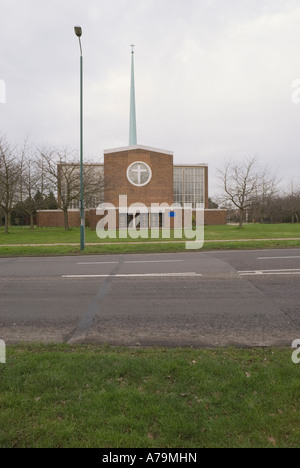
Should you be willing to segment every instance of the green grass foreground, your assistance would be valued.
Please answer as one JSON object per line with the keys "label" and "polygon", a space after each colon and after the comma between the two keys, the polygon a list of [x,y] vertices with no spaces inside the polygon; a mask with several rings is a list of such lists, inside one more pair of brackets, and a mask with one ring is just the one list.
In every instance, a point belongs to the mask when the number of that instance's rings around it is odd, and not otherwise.
{"label": "green grass foreground", "polygon": [[[205,226],[205,244],[202,250],[268,248],[279,248],[300,247],[300,240],[287,240],[291,238],[300,238],[300,224],[295,224],[248,224],[241,229],[237,226]],[[11,227],[8,234],[4,234],[4,228],[0,228],[0,257],[12,256],[75,255],[80,254],[80,249],[78,245],[59,245],[53,246],[48,244],[79,244],[80,240],[79,228],[66,231],[60,228],[38,228],[31,230],[27,227]],[[157,239],[140,239],[133,239],[129,237],[125,239],[112,239],[100,240],[97,236],[96,231],[86,228],[86,243],[101,243],[102,245],[86,245],[85,254],[103,254],[144,253],[185,252],[185,242],[169,242],[165,239],[160,238],[161,243],[157,243]],[[171,241],[176,241],[171,231]],[[31,244],[47,244],[40,246],[35,246]],[[225,240],[228,242],[209,242]],[[24,246],[21,244],[29,244]]]}
{"label": "green grass foreground", "polygon": [[7,347],[7,364],[0,364],[0,447],[38,447],[165,448],[232,447],[298,447],[300,438],[300,367],[291,362],[292,350],[288,349],[175,349],[154,348],[150,349],[130,349],[103,347],[92,345],[16,345]]}

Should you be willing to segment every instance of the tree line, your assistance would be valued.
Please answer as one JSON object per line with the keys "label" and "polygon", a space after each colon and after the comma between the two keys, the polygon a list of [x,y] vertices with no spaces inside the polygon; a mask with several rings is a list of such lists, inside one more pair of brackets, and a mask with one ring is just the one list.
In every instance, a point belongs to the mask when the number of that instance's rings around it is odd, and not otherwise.
{"label": "tree line", "polygon": [[[47,209],[60,209],[64,212],[65,230],[69,229],[68,218],[68,211],[73,203],[77,204],[80,197],[80,176],[79,157],[76,151],[67,148],[45,147],[34,147],[27,138],[21,147],[9,143],[6,137],[0,136],[0,223],[5,224],[5,233],[7,233],[13,217],[14,221],[22,223],[25,218],[29,220],[30,227],[34,229],[35,217],[38,210]],[[100,202],[104,189],[104,178],[99,166],[85,159],[83,179],[84,203],[86,207],[93,206]]]}
{"label": "tree line", "polygon": [[[6,234],[12,221],[22,224],[26,221],[34,229],[35,217],[38,210],[61,209],[64,213],[65,230],[69,229],[68,218],[68,210],[73,206],[79,208],[78,201],[80,197],[80,177],[79,156],[77,152],[68,148],[46,147],[35,147],[27,138],[21,146],[11,145],[5,136],[0,136],[0,223],[4,224]],[[280,187],[281,180],[267,168],[261,166],[259,157],[253,156],[238,163],[231,160],[225,161],[224,165],[218,172],[220,194],[215,201],[210,200],[210,208],[227,208],[232,221],[238,221],[242,228],[244,221],[269,222],[300,222],[300,186],[292,182],[284,192]],[[103,167],[85,159],[83,183],[85,207],[95,207],[103,201],[104,190],[110,190],[114,188],[107,179],[104,183]]]}
{"label": "tree line", "polygon": [[266,167],[262,167],[258,156],[247,158],[239,163],[227,159],[223,167],[218,171],[219,187],[220,191],[219,204],[222,208],[227,208],[231,220],[238,221],[241,228],[244,222],[276,223],[289,222],[300,222],[300,184],[291,181],[285,190],[280,188],[281,180]]}

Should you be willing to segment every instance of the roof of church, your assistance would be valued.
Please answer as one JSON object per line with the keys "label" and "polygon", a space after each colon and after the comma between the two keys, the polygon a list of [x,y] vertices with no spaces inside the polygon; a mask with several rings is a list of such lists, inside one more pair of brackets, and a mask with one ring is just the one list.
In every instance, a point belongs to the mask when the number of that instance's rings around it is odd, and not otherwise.
{"label": "roof of church", "polygon": [[139,150],[143,150],[160,153],[171,155],[173,155],[173,151],[166,150],[154,148],[155,147],[151,147],[140,145],[136,145],[132,146],[129,146],[117,148],[110,149],[104,150],[104,154],[108,154],[120,152],[125,151]]}

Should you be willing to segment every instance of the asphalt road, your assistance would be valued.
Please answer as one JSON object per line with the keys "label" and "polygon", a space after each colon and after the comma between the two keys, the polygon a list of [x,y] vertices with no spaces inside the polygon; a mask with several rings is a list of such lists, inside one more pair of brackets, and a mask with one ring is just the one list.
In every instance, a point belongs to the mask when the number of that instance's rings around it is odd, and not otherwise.
{"label": "asphalt road", "polygon": [[250,346],[290,345],[296,339],[300,339],[300,248],[287,250],[225,251],[173,254],[32,258],[0,258],[0,338],[9,343],[22,341],[87,342],[109,343],[113,345],[140,346],[225,346],[229,345]]}

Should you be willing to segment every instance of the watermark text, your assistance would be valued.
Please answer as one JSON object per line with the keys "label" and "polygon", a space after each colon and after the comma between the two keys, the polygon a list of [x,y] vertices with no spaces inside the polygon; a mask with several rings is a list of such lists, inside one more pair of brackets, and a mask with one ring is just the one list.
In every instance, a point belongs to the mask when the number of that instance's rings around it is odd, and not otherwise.
{"label": "watermark text", "polygon": [[110,203],[104,203],[98,206],[96,213],[101,218],[97,225],[96,231],[99,239],[117,239],[117,232],[120,239],[142,239],[185,240],[185,247],[187,250],[200,249],[204,246],[204,207],[200,205],[193,209],[190,205],[182,207],[176,204],[170,205],[166,203],[153,203],[148,207],[142,203],[133,203],[128,207],[126,195],[119,195],[119,206],[117,207]]}
{"label": "watermark text", "polygon": [[2,340],[0,340],[0,364],[5,364],[6,362],[6,345],[4,341]]}
{"label": "watermark text", "polygon": [[296,104],[300,104],[300,79],[297,79],[292,82],[292,87],[294,91],[292,92],[291,97],[293,103]]}
{"label": "watermark text", "polygon": [[300,352],[300,339],[297,339],[293,341],[292,345],[292,349],[296,349],[295,350],[292,354],[292,362],[295,364],[299,364],[300,362],[300,356],[299,358]]}
{"label": "watermark text", "polygon": [[4,80],[0,79],[0,103],[5,104],[6,102],[6,85]]}

